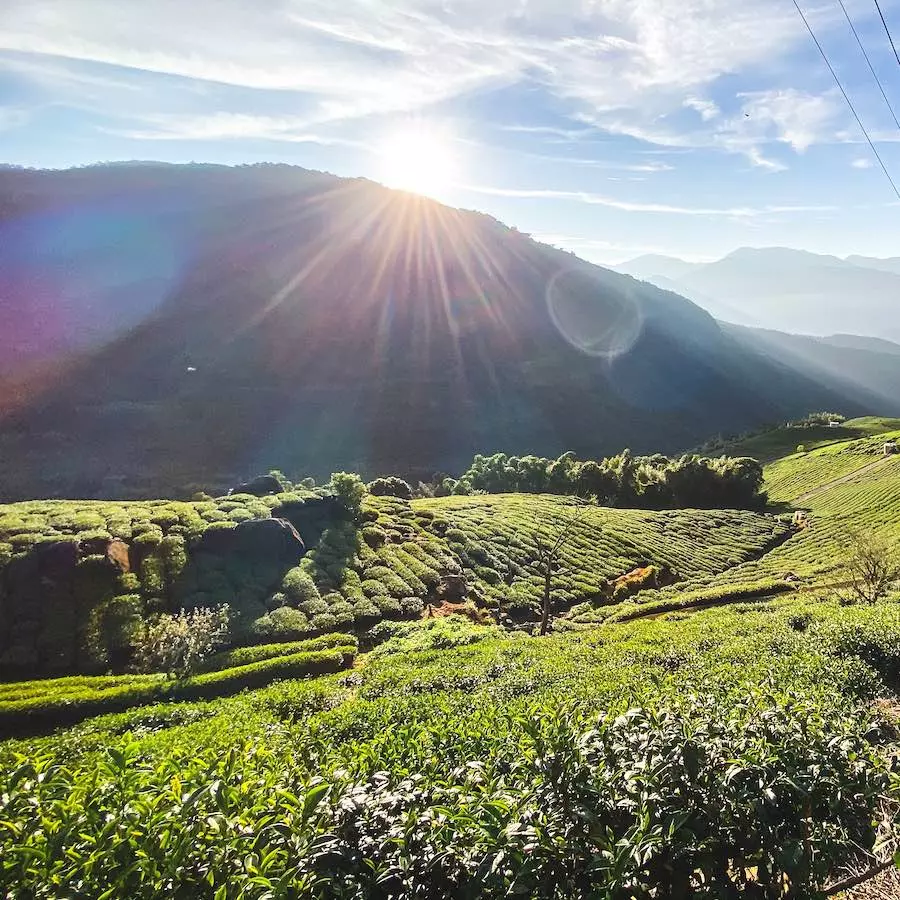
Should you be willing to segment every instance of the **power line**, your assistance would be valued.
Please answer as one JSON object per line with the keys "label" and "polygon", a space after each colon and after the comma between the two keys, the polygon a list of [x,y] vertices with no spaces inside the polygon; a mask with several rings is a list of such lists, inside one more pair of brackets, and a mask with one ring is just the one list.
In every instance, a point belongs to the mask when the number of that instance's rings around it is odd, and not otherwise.
{"label": "power line", "polygon": [[898,129],[900,129],[900,122],[886,93],[879,77],[859,36],[845,5],[844,0],[838,0],[859,47],[878,86],[884,100]]}
{"label": "power line", "polygon": [[881,7],[878,0],[874,0],[876,8],[877,9],[886,33],[898,64],[900,64],[900,55],[895,44],[884,16],[882,12]]}
{"label": "power line", "polygon": [[900,191],[890,174],[883,160],[858,114],[822,46],[811,27],[797,0],[792,0],[795,7],[828,68],[867,141],[874,155],[878,161],[896,196],[900,200]]}

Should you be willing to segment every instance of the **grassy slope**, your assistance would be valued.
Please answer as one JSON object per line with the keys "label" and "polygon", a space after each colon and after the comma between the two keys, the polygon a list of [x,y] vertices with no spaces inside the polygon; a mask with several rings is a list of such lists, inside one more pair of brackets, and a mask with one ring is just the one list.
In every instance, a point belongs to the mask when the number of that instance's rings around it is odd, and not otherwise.
{"label": "grassy slope", "polygon": [[[372,862],[374,879],[399,856],[467,851],[444,896],[473,896],[464,887],[485,877],[472,868],[506,848],[534,805],[545,808],[531,792],[561,766],[583,767],[587,760],[554,753],[554,740],[569,749],[588,728],[608,728],[627,709],[646,709],[651,736],[666,708],[676,712],[679,732],[692,733],[692,718],[720,711],[730,734],[751,733],[752,750],[727,750],[730,767],[743,766],[780,794],[778,815],[791,817],[790,766],[799,766],[807,789],[831,797],[833,778],[881,777],[868,715],[861,710],[900,662],[898,642],[886,646],[880,670],[861,661],[886,629],[900,636],[896,611],[843,610],[790,597],[782,607],[709,611],[681,620],[642,622],[538,640],[497,635],[494,630],[437,623],[429,640],[400,639],[392,651],[375,655],[349,678],[333,675],[310,682],[290,681],[211,703],[171,703],[100,718],[49,738],[0,744],[0,771],[10,774],[0,834],[8,849],[0,863],[0,884],[29,891],[52,882],[59,892],[161,897],[175,885],[193,897],[243,888],[245,897],[263,897],[282,878],[301,877],[291,866],[314,861],[313,838],[333,833],[329,812],[345,797],[359,797],[343,814],[345,823],[372,804],[385,824],[366,826],[377,840],[348,844],[342,865],[360,851]],[[830,859],[846,860],[854,853],[853,844],[835,838],[837,825],[850,817],[848,803],[830,804],[814,820],[832,831]],[[626,767],[647,736],[636,731],[609,759],[609,772]],[[426,839],[401,826],[388,841],[379,830],[399,821],[439,823]],[[750,806],[731,833],[752,846],[757,811]],[[641,831],[618,813],[612,840],[639,840]],[[564,818],[541,827],[559,850],[567,847]],[[323,859],[319,896],[334,897],[327,884],[338,858]],[[691,790],[684,820],[699,828],[693,805],[698,787]],[[506,896],[494,875],[481,896]],[[673,839],[688,846],[696,839],[677,826]],[[864,802],[857,793],[854,803],[874,813],[875,797]],[[610,877],[601,866],[591,876],[597,884]],[[696,739],[701,745],[710,737],[700,723]],[[489,809],[469,797],[473,784]],[[553,868],[542,851],[533,864]],[[380,790],[393,791],[382,811]],[[415,799],[408,794],[414,784],[424,792]],[[281,831],[292,840],[286,855]],[[871,847],[872,835],[854,837]],[[847,748],[846,765],[835,748]],[[827,765],[817,754],[829,747]],[[366,883],[366,861],[357,877]],[[575,896],[565,891],[540,896]]]}
{"label": "grassy slope", "polygon": [[764,463],[772,462],[792,453],[802,444],[807,451],[852,439],[876,435],[900,429],[900,419],[884,417],[869,416],[848,420],[840,428],[829,428],[824,426],[806,427],[785,427],[753,435],[745,439],[728,443],[722,451],[728,455],[755,457]]}
{"label": "grassy slope", "polygon": [[603,609],[579,606],[572,611],[573,622],[587,624],[634,613],[635,606],[647,604],[647,608],[668,608],[738,598],[742,595],[775,594],[785,586],[781,577],[790,573],[801,579],[793,586],[812,591],[840,584],[843,578],[840,571],[852,529],[881,536],[900,546],[900,456],[882,457],[883,440],[900,436],[900,431],[880,432],[886,420],[878,420],[872,427],[876,436],[847,440],[804,453],[788,455],[766,466],[766,484],[772,499],[788,509],[795,507],[807,511],[808,525],[762,557],[743,562],[713,576],[699,576],[664,590],[642,592],[633,602]]}
{"label": "grassy slope", "polygon": [[[572,734],[634,707],[680,709],[695,696],[738,723],[789,719],[811,715],[809,727],[862,743],[853,761],[856,772],[879,768],[870,740],[881,741],[864,711],[873,697],[900,684],[900,614],[896,605],[848,609],[810,592],[685,614],[681,612],[537,640],[446,620],[399,627],[399,636],[365,657],[352,675],[284,682],[215,702],[172,702],[102,717],[50,737],[0,744],[0,771],[49,771],[46,781],[18,781],[8,799],[9,843],[17,848],[0,867],[0,883],[79,885],[96,894],[110,889],[161,897],[169,870],[184,884],[194,870],[174,849],[166,860],[153,853],[154,833],[176,833],[188,859],[210,859],[202,889],[244,883],[249,896],[263,895],[267,880],[283,877],[283,857],[268,837],[254,837],[253,851],[242,835],[265,835],[272,812],[306,837],[327,826],[306,811],[298,818],[284,798],[304,798],[330,784],[327,807],[350,785],[399,784],[411,773],[420,773],[428,785],[458,786],[468,760],[476,764],[488,797],[512,797],[501,780],[511,760],[540,758],[544,742],[563,721]],[[900,535],[900,460],[890,460],[857,482],[838,480],[876,459],[881,437],[826,447],[775,463],[766,470],[772,492],[783,503],[822,488],[809,502],[810,526],[760,558],[755,558],[778,529],[775,519],[748,513],[588,509],[581,516],[566,562],[582,567],[576,588],[646,558],[678,567],[687,581],[643,600],[686,600],[766,582],[771,573],[791,569],[813,581],[827,579],[840,558],[840,536],[852,525]],[[533,535],[571,517],[573,506],[565,499],[511,495],[398,503],[380,500],[379,528],[408,542],[440,546],[468,567],[487,600],[497,588],[487,571],[522,565],[519,581],[529,583],[524,554]],[[147,826],[101,832],[115,822],[123,791],[145,806]],[[774,761],[774,773],[784,766],[779,731],[771,724],[754,752],[754,772],[759,772],[758,752]],[[457,809],[444,801],[439,811],[448,844],[468,839],[454,825]],[[42,854],[50,824],[64,835],[65,853]],[[267,859],[254,887],[247,868],[255,853]],[[128,886],[121,882],[122,859],[134,860]],[[206,786],[242,784],[222,797]],[[481,837],[486,853],[496,852],[491,837]],[[841,803],[822,816],[844,816]],[[111,849],[98,856],[95,840]],[[460,810],[461,822],[478,813]]]}
{"label": "grassy slope", "polygon": [[[293,572],[269,569],[237,558],[193,558],[203,531],[278,513],[278,506],[293,495],[259,498],[239,496],[195,503],[159,501],[147,502],[39,501],[0,506],[0,565],[13,555],[26,553],[38,543],[71,537],[110,536],[145,545],[146,554],[138,570],[119,580],[118,593],[136,596],[143,611],[228,603],[232,611],[257,640],[284,640],[307,634],[365,628],[382,618],[417,617],[445,574],[463,571],[479,602],[488,608],[515,607],[523,614],[537,611],[541,596],[540,573],[533,560],[535,537],[552,535],[573,516],[578,519],[563,551],[563,562],[572,574],[557,585],[556,600],[560,609],[595,596],[604,580],[648,563],[669,567],[685,578],[711,575],[758,556],[786,533],[786,526],[769,516],[745,511],[670,511],[614,510],[584,506],[568,497],[517,495],[414,501],[369,497],[365,507],[366,524],[358,531],[347,523],[333,524]],[[0,597],[0,663],[6,646],[29,645],[24,638],[50,628],[58,607],[73,609],[74,599],[57,597],[55,607],[20,609]],[[286,602],[297,609],[288,635],[271,624],[267,611]],[[38,619],[34,628],[22,637],[16,621],[23,616]],[[86,622],[91,607],[83,606],[79,613]]]}

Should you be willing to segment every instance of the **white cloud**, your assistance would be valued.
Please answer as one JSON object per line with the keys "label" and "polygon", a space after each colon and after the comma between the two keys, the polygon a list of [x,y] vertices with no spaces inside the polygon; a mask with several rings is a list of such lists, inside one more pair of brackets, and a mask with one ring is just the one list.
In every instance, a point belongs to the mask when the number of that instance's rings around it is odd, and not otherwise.
{"label": "white cloud", "polygon": [[180,115],[154,116],[146,117],[143,127],[132,129],[104,129],[109,133],[128,138],[142,140],[211,140],[234,139],[262,139],[326,145],[344,145],[357,146],[356,142],[331,136],[325,136],[309,131],[306,121],[299,117],[281,116],[263,116],[221,112],[202,116]]}
{"label": "white cloud", "polygon": [[602,206],[623,211],[707,217],[723,217],[737,219],[750,219],[779,214],[833,211],[838,207],[822,205],[769,205],[758,207],[735,207],[725,208],[684,206],[621,200],[593,192],[544,189],[514,189],[477,185],[464,185],[463,189],[475,193],[513,198],[569,201]]}
{"label": "white cloud", "polygon": [[742,94],[744,118],[750,120],[748,129],[752,134],[773,135],[776,140],[789,144],[796,152],[803,153],[812,145],[835,137],[837,120],[843,109],[835,91],[817,95],[794,89]]}
{"label": "white cloud", "polygon": [[525,80],[542,84],[590,123],[605,128],[609,119],[616,120],[621,134],[648,128],[663,116],[683,110],[687,101],[707,122],[714,118],[711,101],[697,101],[698,93],[721,77],[774,59],[803,39],[794,12],[779,0],[573,0],[540,0],[512,5],[506,0],[458,0],[454,5],[430,0],[281,0],[276,4],[242,0],[151,0],[113,4],[108,0],[4,0],[0,48],[94,61],[253,88],[299,91],[316,97],[315,121],[411,110],[471,91]]}
{"label": "white cloud", "polygon": [[694,97],[688,97],[683,104],[684,108],[692,109],[698,113],[703,121],[709,121],[716,118],[721,115],[721,111],[717,105],[712,101]]}
{"label": "white cloud", "polygon": [[851,167],[858,169],[870,169],[873,165],[872,161],[868,158],[863,157],[855,159],[851,162]]}
{"label": "white cloud", "polygon": [[782,171],[787,167],[784,163],[769,156],[762,148],[773,143],[787,144],[797,153],[803,153],[814,144],[839,140],[839,127],[844,121],[844,110],[835,91],[816,94],[792,88],[739,94],[741,108],[737,114],[721,122],[712,136],[713,145],[732,152],[744,154],[753,165],[772,171]]}

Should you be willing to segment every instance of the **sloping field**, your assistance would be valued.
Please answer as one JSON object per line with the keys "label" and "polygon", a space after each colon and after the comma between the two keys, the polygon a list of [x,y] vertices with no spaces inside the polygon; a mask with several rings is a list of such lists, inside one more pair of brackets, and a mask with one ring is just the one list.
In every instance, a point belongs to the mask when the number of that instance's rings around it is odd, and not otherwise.
{"label": "sloping field", "polygon": [[678,578],[687,579],[712,575],[760,556],[789,535],[788,525],[772,516],[742,510],[696,510],[654,511],[606,508],[581,504],[571,499],[544,495],[510,494],[412,501],[418,516],[432,515],[427,528],[445,539],[447,547],[489,601],[537,604],[541,597],[542,572],[534,557],[537,538],[551,542],[569,522],[572,526],[560,554],[561,573],[554,579],[554,599],[559,607],[589,599],[599,591],[602,582],[640,566],[653,565],[667,568]]}
{"label": "sloping field", "polygon": [[900,546],[900,455],[883,456],[884,441],[900,437],[900,432],[891,432],[873,437],[842,442],[802,454],[793,454],[766,466],[766,485],[773,500],[803,511],[807,520],[789,539],[774,546],[766,553],[708,577],[700,576],[660,590],[642,591],[634,600],[616,607],[580,607],[573,610],[572,621],[587,625],[617,617],[635,615],[635,607],[645,606],[647,610],[735,600],[774,593],[790,586],[801,590],[836,587],[843,583],[842,567],[849,552],[850,536],[855,532],[884,538],[890,543]]}
{"label": "sloping field", "polygon": [[840,442],[804,453],[793,453],[770,464],[765,468],[766,486],[772,500],[803,505],[802,497],[825,488],[883,459],[884,442],[900,438],[900,431],[893,431],[874,437]]}

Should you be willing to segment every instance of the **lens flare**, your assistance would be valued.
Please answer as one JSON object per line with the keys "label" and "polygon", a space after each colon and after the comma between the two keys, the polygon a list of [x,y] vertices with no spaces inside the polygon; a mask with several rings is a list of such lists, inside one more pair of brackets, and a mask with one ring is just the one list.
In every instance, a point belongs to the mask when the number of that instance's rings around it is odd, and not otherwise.
{"label": "lens flare", "polygon": [[591,356],[613,359],[630,351],[641,335],[644,323],[644,316],[636,300],[622,293],[620,285],[618,291],[606,291],[600,276],[581,268],[561,269],[549,280],[546,291],[546,303],[552,321],[562,337],[578,350]]}

